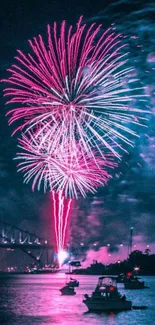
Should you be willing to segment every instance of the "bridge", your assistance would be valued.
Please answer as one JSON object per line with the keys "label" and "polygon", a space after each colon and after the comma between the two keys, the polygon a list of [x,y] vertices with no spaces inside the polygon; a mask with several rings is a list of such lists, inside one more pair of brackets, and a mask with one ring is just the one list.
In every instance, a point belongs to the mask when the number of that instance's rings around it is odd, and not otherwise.
{"label": "bridge", "polygon": [[53,254],[54,250],[53,245],[49,244],[48,241],[41,237],[15,226],[3,221],[0,221],[0,248],[11,250],[19,249],[21,250],[38,263],[36,264],[43,264],[48,263],[49,253],[50,250],[50,254],[53,258]]}
{"label": "bridge", "polygon": [[[11,250],[19,249],[33,259],[37,264],[41,265],[50,264],[53,262],[54,248],[47,240],[33,233],[31,233],[27,230],[24,230],[8,223],[0,220],[0,249],[4,249]],[[71,245],[72,250],[72,254],[78,258],[84,256],[86,250],[90,249],[95,249],[98,244],[95,243],[88,247],[82,242],[75,246]],[[125,245],[122,244],[118,244],[119,249]],[[108,244],[104,247],[112,246]],[[110,259],[111,253],[109,253],[109,261]]]}

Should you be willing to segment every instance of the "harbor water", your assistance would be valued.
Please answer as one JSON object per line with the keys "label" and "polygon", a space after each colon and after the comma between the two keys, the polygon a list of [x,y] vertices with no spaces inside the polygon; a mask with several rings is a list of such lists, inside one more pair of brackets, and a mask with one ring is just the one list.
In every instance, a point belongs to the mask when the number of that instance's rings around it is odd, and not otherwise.
{"label": "harbor water", "polygon": [[21,275],[9,277],[0,277],[0,325],[33,325],[37,324],[42,325],[46,324],[47,325],[55,324],[64,325],[118,325],[151,325],[155,324],[155,277],[143,277],[147,285],[151,288],[142,290],[124,290],[123,284],[118,284],[119,291],[127,296],[127,299],[133,301],[133,305],[147,305],[149,309],[143,310],[135,310],[117,313],[103,314],[88,313],[86,306],[82,302],[84,294],[91,294],[97,284],[98,276],[88,276],[80,275],[76,276],[80,283],[79,288],[76,288],[76,296],[62,296],[59,290],[66,282],[66,275],[63,273],[54,273],[56,274],[26,275]]}

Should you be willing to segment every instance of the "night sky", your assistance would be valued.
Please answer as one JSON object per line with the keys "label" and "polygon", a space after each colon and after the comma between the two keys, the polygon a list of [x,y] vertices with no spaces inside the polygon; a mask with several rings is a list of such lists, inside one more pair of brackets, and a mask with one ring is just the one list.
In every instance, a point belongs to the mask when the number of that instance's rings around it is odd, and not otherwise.
{"label": "night sky", "polygon": [[[72,241],[79,243],[79,237],[89,245],[94,242],[98,242],[100,246],[111,243],[115,249],[115,245],[128,240],[129,227],[134,225],[135,239],[148,244],[155,243],[155,154],[155,120],[154,116],[155,108],[155,23],[154,19],[155,11],[154,1],[129,0],[125,1],[80,1],[63,1],[57,0],[31,1],[5,0],[1,9],[0,16],[1,25],[0,34],[0,79],[8,77],[6,70],[14,61],[17,48],[27,52],[29,48],[27,40],[39,34],[46,35],[46,25],[55,21],[60,22],[65,19],[70,23],[75,24],[80,15],[84,15],[86,22],[97,21],[107,28],[114,23],[117,31],[124,33],[129,44],[131,64],[134,64],[141,81],[146,87],[146,92],[149,96],[148,109],[153,112],[147,124],[148,128],[139,129],[140,138],[135,141],[135,148],[128,148],[129,154],[123,156],[121,164],[115,172],[114,177],[104,189],[100,189],[96,195],[87,199],[77,202],[72,221],[71,234]],[[11,139],[11,128],[8,127],[5,115],[4,99],[1,97],[4,84],[0,84],[1,96],[0,125],[0,219],[45,236],[50,236],[47,229],[51,219],[48,213],[48,196],[40,192],[32,193],[30,184],[24,185],[22,176],[16,172],[16,166],[13,158],[16,152],[16,136]]]}

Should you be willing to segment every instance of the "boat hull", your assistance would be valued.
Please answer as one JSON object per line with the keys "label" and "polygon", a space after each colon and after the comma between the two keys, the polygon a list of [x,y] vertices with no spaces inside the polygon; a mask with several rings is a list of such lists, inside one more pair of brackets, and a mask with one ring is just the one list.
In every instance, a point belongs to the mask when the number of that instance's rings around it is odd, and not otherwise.
{"label": "boat hull", "polygon": [[66,295],[69,296],[67,295],[72,296],[76,294],[76,292],[63,292],[60,290],[62,294],[62,295]]}
{"label": "boat hull", "polygon": [[61,287],[60,291],[62,294],[63,295],[75,295],[76,293],[74,290],[74,288],[66,286],[62,288]]}
{"label": "boat hull", "polygon": [[98,312],[103,311],[116,311],[131,310],[132,308],[132,302],[128,301],[117,301],[113,300],[107,301],[106,300],[101,302],[102,301],[97,301],[95,298],[95,301],[91,299],[82,300],[87,307],[89,311],[94,311]]}
{"label": "boat hull", "polygon": [[133,289],[134,290],[145,289],[145,287],[143,283],[138,284],[132,283],[124,283],[124,287],[125,289],[129,289],[132,290]]}

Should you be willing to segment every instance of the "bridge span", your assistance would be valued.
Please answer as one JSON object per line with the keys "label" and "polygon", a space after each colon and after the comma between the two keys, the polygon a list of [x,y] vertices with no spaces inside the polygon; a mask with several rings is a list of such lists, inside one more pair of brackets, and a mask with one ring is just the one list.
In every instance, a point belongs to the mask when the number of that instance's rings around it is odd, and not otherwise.
{"label": "bridge span", "polygon": [[0,220],[0,248],[3,249],[12,250],[19,249],[28,255],[33,259],[39,264],[44,264],[48,262],[49,262],[49,256],[52,260],[53,259],[54,249],[53,245],[52,245],[45,239],[33,233],[31,233],[27,230],[24,230],[20,228],[6,222]]}

